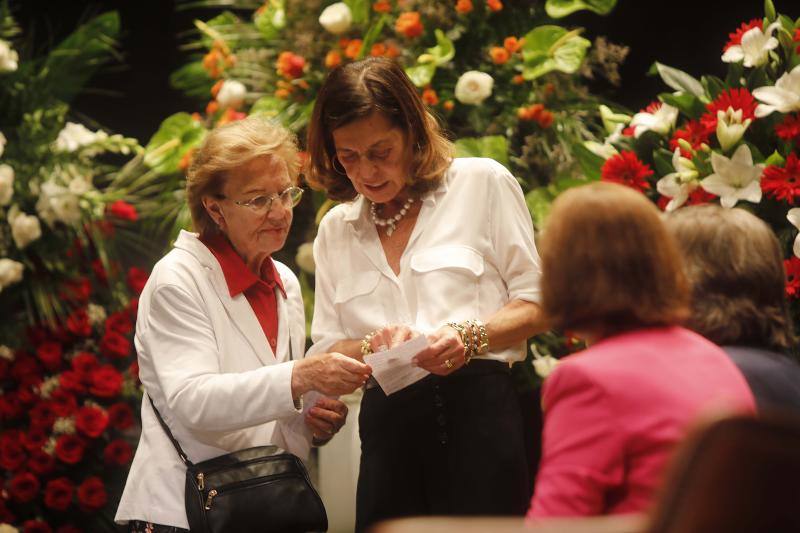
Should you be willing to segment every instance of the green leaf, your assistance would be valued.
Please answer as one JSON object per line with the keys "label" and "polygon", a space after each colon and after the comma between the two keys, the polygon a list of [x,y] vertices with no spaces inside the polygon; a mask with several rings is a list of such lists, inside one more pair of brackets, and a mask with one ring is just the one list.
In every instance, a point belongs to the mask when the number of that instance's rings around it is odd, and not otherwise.
{"label": "green leaf", "polygon": [[671,173],[675,170],[672,163],[673,154],[664,148],[660,148],[653,152],[653,160],[656,172],[659,177]]}
{"label": "green leaf", "polygon": [[576,11],[585,10],[589,10],[602,15],[607,15],[616,6],[616,0],[547,0],[545,7],[548,16],[555,18],[562,18]]}
{"label": "green leaf", "polygon": [[366,23],[369,19],[371,2],[364,0],[344,0],[344,2],[350,9],[352,16],[352,22],[357,25]]}
{"label": "green leaf", "polygon": [[765,0],[764,5],[764,9],[766,17],[769,23],[773,22],[776,18],[776,11],[772,0]]}
{"label": "green leaf", "polygon": [[424,87],[430,83],[436,71],[436,64],[431,62],[408,67],[404,70],[416,87]]}
{"label": "green leaf", "polygon": [[288,104],[287,100],[282,99],[272,95],[268,95],[260,98],[253,104],[250,110],[250,114],[261,114],[270,118],[274,118],[280,114],[286,108]]}
{"label": "green leaf", "polygon": [[667,104],[677,108],[685,115],[694,119],[698,118],[705,113],[706,109],[704,104],[694,95],[686,93],[679,94],[663,93],[658,95],[659,100]]}
{"label": "green leaf", "polygon": [[555,197],[545,186],[532,190],[525,195],[526,204],[531,215],[534,226],[538,229],[542,228],[546,219],[549,215]]}
{"label": "green leaf", "polygon": [[442,65],[452,60],[455,55],[455,48],[453,42],[445,35],[443,31],[437,28],[435,31],[435,35],[437,43],[435,46],[427,49],[427,53],[432,56],[437,67]]}
{"label": "green leaf", "polygon": [[651,74],[658,73],[666,85],[676,90],[692,94],[701,99],[704,95],[704,89],[702,84],[696,79],[690,75],[680,70],[655,62],[650,70]]}
{"label": "green leaf", "polygon": [[765,165],[770,166],[772,165],[782,167],[785,163],[785,159],[776,149],[764,162]]}
{"label": "green leaf", "polygon": [[554,25],[542,25],[529,32],[525,37],[525,42],[522,49],[523,53],[523,77],[527,80],[531,80],[555,70],[567,73],[574,73],[579,69],[586,55],[586,51],[591,45],[590,41],[580,36],[581,29],[568,31],[562,27]]}
{"label": "green leaf", "polygon": [[208,99],[210,96],[210,91],[214,83],[203,66],[201,61],[195,61],[187,64],[177,70],[170,75],[170,84],[174,88],[193,98],[202,99]]}
{"label": "green leaf", "polygon": [[387,19],[385,13],[369,28],[364,37],[359,54],[358,59],[363,59],[371,49],[373,44],[379,37]]}
{"label": "green leaf", "polygon": [[274,0],[267,3],[265,8],[259,13],[254,16],[254,24],[264,39],[270,41],[278,38],[282,29],[286,27],[286,19],[285,6],[283,1]]}
{"label": "green leaf", "polygon": [[601,169],[605,161],[605,160],[581,144],[575,144],[572,149],[572,153],[579,165],[585,177],[590,180],[599,180],[601,176]]}
{"label": "green leaf", "polygon": [[190,114],[183,112],[179,112],[169,117],[162,122],[158,130],[150,140],[145,148],[145,163],[151,168],[160,173],[167,174],[177,172],[179,163],[186,151],[200,144],[206,133],[205,129],[201,124],[194,120]]}
{"label": "green leaf", "polygon": [[721,93],[727,89],[724,81],[717,77],[713,76],[701,76],[701,82],[710,101],[712,101],[718,97]]}
{"label": "green leaf", "polygon": [[498,135],[474,138],[467,137],[459,139],[455,142],[456,152],[456,157],[485,157],[490,158],[508,167],[508,146],[506,137]]}

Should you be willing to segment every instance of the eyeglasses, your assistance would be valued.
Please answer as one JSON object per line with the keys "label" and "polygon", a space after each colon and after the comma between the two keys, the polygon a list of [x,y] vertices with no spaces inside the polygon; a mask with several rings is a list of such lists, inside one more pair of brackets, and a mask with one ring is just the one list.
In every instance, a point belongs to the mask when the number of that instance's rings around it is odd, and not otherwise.
{"label": "eyeglasses", "polygon": [[257,196],[246,201],[232,200],[237,205],[249,208],[251,211],[258,215],[264,215],[270,212],[273,206],[273,201],[277,198],[282,206],[287,209],[291,209],[299,203],[302,197],[303,189],[295,186],[291,186],[279,193],[267,196],[263,195]]}

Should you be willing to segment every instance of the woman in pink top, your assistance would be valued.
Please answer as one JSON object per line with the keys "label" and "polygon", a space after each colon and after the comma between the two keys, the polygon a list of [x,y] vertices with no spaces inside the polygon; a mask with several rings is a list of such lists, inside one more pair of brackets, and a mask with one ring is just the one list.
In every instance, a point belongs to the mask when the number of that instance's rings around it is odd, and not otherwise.
{"label": "woman in pink top", "polygon": [[702,337],[679,326],[688,313],[689,292],[676,245],[663,226],[656,207],[642,195],[630,189],[609,183],[597,183],[570,190],[556,200],[541,242],[543,308],[555,328],[571,330],[589,342],[590,348],[561,360],[543,386],[542,401],[544,411],[543,454],[528,519],[553,516],[597,515],[644,511],[651,500],[671,451],[699,416],[709,411],[728,410],[754,412],[754,399],[743,376],[722,350]]}

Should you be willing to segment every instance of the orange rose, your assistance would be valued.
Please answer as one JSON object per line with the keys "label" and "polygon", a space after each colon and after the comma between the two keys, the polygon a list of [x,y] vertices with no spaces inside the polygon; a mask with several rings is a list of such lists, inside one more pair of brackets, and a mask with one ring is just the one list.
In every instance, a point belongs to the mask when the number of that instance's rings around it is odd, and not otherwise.
{"label": "orange rose", "polygon": [[501,47],[492,47],[490,50],[490,55],[492,60],[495,64],[500,65],[505,64],[510,58],[510,53],[505,48]]}
{"label": "orange rose", "polygon": [[206,115],[211,115],[215,114],[218,110],[219,109],[219,105],[214,99],[207,104],[206,111]]}
{"label": "orange rose", "polygon": [[529,121],[538,121],[541,113],[544,111],[544,105],[540,103],[536,103],[526,107],[519,108],[517,113],[518,117],[522,120]]}
{"label": "orange rose", "polygon": [[288,79],[295,79],[302,76],[305,63],[305,59],[301,56],[295,54],[289,51],[284,51],[279,54],[276,64],[278,74]]}
{"label": "orange rose", "polygon": [[385,44],[381,43],[376,43],[371,47],[370,55],[374,57],[384,56],[387,52],[387,48]]}
{"label": "orange rose", "polygon": [[554,115],[550,111],[546,110],[542,110],[539,116],[537,121],[539,125],[543,128],[549,128],[552,124],[554,120]]}
{"label": "orange rose", "polygon": [[395,28],[398,33],[407,37],[412,38],[420,36],[424,31],[419,12],[412,11],[410,12],[402,13],[398,18],[395,25]]}
{"label": "orange rose", "polygon": [[431,87],[426,87],[422,94],[422,98],[423,102],[430,106],[434,106],[439,103],[439,99],[437,93]]}
{"label": "orange rose", "polygon": [[387,0],[380,0],[373,3],[372,8],[375,12],[382,13],[389,13],[391,10],[391,3]]}
{"label": "orange rose", "polygon": [[501,1],[502,0],[487,0],[487,6],[491,11],[495,12],[499,11],[503,9],[503,5]]}
{"label": "orange rose", "polygon": [[352,59],[356,59],[359,55],[361,51],[362,45],[362,39],[353,39],[348,42],[345,49],[344,54],[347,58]]}
{"label": "orange rose", "polygon": [[212,87],[210,91],[212,98],[216,98],[219,91],[224,83],[224,80],[218,80]]}
{"label": "orange rose", "polygon": [[522,74],[516,74],[511,80],[513,84],[518,85],[522,84],[526,81],[525,80]]}
{"label": "orange rose", "polygon": [[215,49],[211,49],[204,57],[202,61],[202,66],[208,73],[211,78],[218,78],[221,73],[219,66],[219,61],[222,57],[219,51]]}
{"label": "orange rose", "polygon": [[472,0],[457,0],[455,8],[457,13],[462,14],[466,14],[473,11],[473,5]]}
{"label": "orange rose", "polygon": [[520,50],[523,43],[522,41],[513,36],[508,36],[504,41],[504,48],[510,53],[514,53]]}
{"label": "orange rose", "polygon": [[332,50],[326,54],[325,61],[325,67],[329,69],[333,69],[341,64],[342,60],[341,54],[338,51]]}
{"label": "orange rose", "polygon": [[453,110],[455,105],[453,101],[452,100],[448,100],[443,103],[443,108],[447,111],[451,111]]}
{"label": "orange rose", "polygon": [[393,44],[390,44],[387,46],[386,57],[393,58],[395,58],[399,56],[401,52],[399,48]]}
{"label": "orange rose", "polygon": [[284,88],[279,88],[274,93],[277,98],[284,99],[288,99],[291,94],[292,93],[288,90]]}
{"label": "orange rose", "polygon": [[339,47],[343,50],[347,47],[350,41],[351,40],[345,37],[343,37],[339,39],[338,43]]}

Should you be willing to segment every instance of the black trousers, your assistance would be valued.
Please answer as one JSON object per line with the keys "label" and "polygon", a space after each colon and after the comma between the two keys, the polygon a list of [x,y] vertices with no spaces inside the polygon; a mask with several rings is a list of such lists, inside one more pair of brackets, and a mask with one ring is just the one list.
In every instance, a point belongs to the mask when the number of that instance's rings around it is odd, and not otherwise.
{"label": "black trousers", "polygon": [[362,452],[357,492],[356,530],[361,531],[378,521],[390,518],[420,515],[524,515],[529,505],[531,493],[518,397],[507,364],[494,361],[476,360],[447,377],[430,376],[388,397],[379,387],[366,390],[361,405],[359,420]]}

